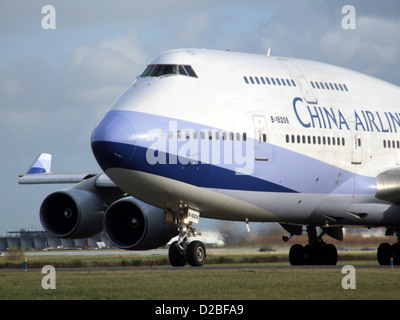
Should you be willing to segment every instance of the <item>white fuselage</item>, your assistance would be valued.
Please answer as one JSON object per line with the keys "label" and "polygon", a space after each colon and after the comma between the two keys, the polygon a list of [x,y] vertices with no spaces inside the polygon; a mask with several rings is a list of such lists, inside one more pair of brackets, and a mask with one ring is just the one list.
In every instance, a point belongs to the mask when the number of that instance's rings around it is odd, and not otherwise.
{"label": "white fuselage", "polygon": [[149,64],[156,66],[190,66],[196,74],[164,73],[139,77],[113,105],[94,130],[92,140],[94,154],[107,175],[126,192],[154,206],[175,209],[182,202],[199,211],[203,217],[232,220],[269,221],[316,225],[400,225],[400,213],[397,205],[376,198],[377,188],[375,176],[400,164],[400,88],[390,84],[353,71],[312,61],[200,49],[181,49],[160,54]]}

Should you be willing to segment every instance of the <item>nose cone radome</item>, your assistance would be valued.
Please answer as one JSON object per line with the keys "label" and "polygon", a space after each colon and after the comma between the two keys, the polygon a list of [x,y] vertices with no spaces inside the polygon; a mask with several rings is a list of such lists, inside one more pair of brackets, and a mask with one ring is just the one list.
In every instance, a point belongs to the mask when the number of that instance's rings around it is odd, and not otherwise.
{"label": "nose cone radome", "polygon": [[104,117],[98,124],[93,131],[91,141],[93,153],[97,161],[104,171],[113,167],[124,167],[132,158],[135,151],[136,139],[134,130],[129,120],[115,112],[111,111],[104,116]]}

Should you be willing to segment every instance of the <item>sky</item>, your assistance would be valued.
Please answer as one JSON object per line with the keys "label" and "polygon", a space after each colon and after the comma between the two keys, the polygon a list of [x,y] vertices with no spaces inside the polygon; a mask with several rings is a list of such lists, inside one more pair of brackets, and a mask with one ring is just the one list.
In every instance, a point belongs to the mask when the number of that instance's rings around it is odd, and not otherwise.
{"label": "sky", "polygon": [[[136,78],[152,58],[164,51],[179,48],[204,48],[266,54],[271,47],[271,55],[311,59],[352,69],[400,85],[400,0],[325,1],[319,0],[284,0],[276,1],[254,0],[243,1],[229,0],[193,0],[189,1],[167,0],[130,1],[116,0],[55,0],[1,0],[0,7],[0,234],[21,228],[42,229],[38,213],[42,201],[50,192],[69,187],[65,185],[18,185],[18,175],[24,173],[41,152],[53,153],[53,172],[101,171],[91,152],[90,137],[92,129],[111,104]],[[342,7],[351,4],[355,10],[355,29],[343,29],[342,20],[348,18],[348,12],[342,13]],[[48,12],[41,9],[50,4],[55,10],[55,29],[43,29],[42,21],[49,22]]]}

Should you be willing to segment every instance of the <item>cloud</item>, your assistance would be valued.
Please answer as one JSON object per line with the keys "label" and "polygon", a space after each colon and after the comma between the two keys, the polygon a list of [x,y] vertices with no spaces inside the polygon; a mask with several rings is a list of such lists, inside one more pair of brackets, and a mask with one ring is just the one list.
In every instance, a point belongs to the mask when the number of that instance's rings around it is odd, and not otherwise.
{"label": "cloud", "polygon": [[397,67],[400,56],[400,42],[397,35],[400,30],[400,21],[390,20],[385,20],[380,18],[367,16],[362,16],[357,19],[356,30],[346,30],[340,29],[332,30],[328,30],[321,36],[320,47],[320,51],[327,59],[336,61],[342,65],[353,69],[357,69],[368,74],[399,84],[398,74],[399,68]]}

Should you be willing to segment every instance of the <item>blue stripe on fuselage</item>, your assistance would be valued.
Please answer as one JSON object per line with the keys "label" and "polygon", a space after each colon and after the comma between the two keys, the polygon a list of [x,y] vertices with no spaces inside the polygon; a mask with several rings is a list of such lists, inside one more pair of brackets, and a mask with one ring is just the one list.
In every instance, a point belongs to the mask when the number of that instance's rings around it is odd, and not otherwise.
{"label": "blue stripe on fuselage", "polygon": [[[296,191],[274,183],[249,175],[236,174],[236,172],[216,165],[199,163],[183,165],[179,163],[175,164],[168,163],[164,164],[149,164],[146,158],[147,148],[137,146],[134,155],[128,163],[124,164],[123,168],[143,172],[149,173],[183,182],[200,187],[209,188],[272,192],[296,192]],[[112,155],[108,154],[108,150],[120,151],[123,155],[125,148],[130,148],[131,146],[114,142],[97,141],[92,143],[93,150],[101,166],[104,171],[111,168],[120,167],[113,159]],[[166,156],[168,160],[168,153]]]}
{"label": "blue stripe on fuselage", "polygon": [[[221,189],[273,192],[310,193],[375,194],[376,190],[375,178],[355,174],[319,160],[272,144],[268,144],[269,161],[254,161],[254,167],[249,175],[237,174],[235,164],[226,164],[222,161],[216,164],[211,161],[201,162],[201,154],[197,154],[197,162],[187,158],[182,161],[169,161],[177,157],[176,152],[170,152],[169,146],[156,151],[149,149],[158,139],[148,139],[148,133],[156,129],[163,132],[165,140],[169,141],[168,133],[171,122],[176,123],[176,129],[184,135],[187,128],[197,131],[199,151],[201,142],[200,130],[220,130],[196,123],[137,112],[112,110],[109,115],[119,115],[129,120],[135,132],[134,142],[129,144],[126,137],[121,137],[120,142],[114,135],[115,141],[103,141],[101,132],[95,132],[92,136],[92,148],[97,160],[104,171],[110,168],[123,168],[140,171],[157,175],[188,183],[200,187]],[[188,141],[184,139],[177,141],[176,150],[180,149]],[[149,152],[158,158],[156,162],[150,163],[148,158]],[[259,141],[251,141],[249,137],[247,142],[255,143]],[[107,127],[104,122],[100,129]],[[220,155],[225,154],[221,148]],[[127,157],[133,153],[132,157]]]}

